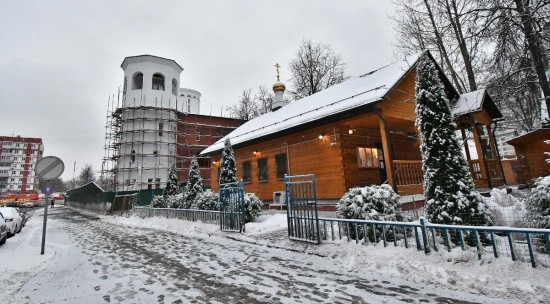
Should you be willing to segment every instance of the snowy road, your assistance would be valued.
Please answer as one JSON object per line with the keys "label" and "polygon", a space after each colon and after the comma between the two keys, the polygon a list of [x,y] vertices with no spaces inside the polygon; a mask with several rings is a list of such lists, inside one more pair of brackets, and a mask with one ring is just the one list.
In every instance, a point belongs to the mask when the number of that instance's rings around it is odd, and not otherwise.
{"label": "snowy road", "polygon": [[[380,277],[369,273],[343,272],[341,268],[324,257],[241,242],[219,236],[188,236],[167,231],[130,227],[113,223],[91,215],[82,214],[62,207],[52,210],[49,214],[46,254],[54,255],[27,272],[15,273],[20,282],[12,282],[14,290],[3,291],[14,296],[16,303],[259,303],[499,303],[509,303],[508,301],[439,288],[432,285],[421,286],[402,281]],[[37,213],[22,232],[27,234],[25,246],[39,248],[42,218]],[[9,245],[18,241],[13,238],[7,241]]]}

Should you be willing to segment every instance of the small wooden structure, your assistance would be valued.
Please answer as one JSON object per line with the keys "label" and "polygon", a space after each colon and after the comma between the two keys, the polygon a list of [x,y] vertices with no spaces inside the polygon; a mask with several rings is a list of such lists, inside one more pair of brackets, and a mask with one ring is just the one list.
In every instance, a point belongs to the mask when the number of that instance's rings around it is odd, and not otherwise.
{"label": "small wooden structure", "polygon": [[[292,175],[315,174],[317,186],[317,198],[323,200],[338,200],[349,188],[388,183],[401,195],[406,195],[422,193],[423,178],[418,130],[415,126],[415,87],[416,65],[421,56],[427,56],[435,62],[429,51],[341,83],[313,95],[294,101],[275,111],[267,113],[246,123],[200,153],[212,157],[212,190],[217,191],[216,181],[219,174],[219,166],[225,138],[230,138],[236,157],[238,179],[243,179],[246,191],[255,193],[264,200],[270,200],[274,192],[283,191],[285,174]],[[500,185],[502,177],[490,124],[503,117],[485,91],[477,91],[470,95],[460,95],[439,69],[441,79],[459,129],[466,138],[474,139],[477,153],[467,153],[471,172],[477,186],[482,188]]]}
{"label": "small wooden structure", "polygon": [[518,173],[518,184],[526,184],[532,179],[539,177],[550,175],[550,164],[546,161],[550,156],[546,155],[545,152],[550,152],[550,145],[545,143],[545,141],[550,140],[550,128],[541,128],[507,141],[508,144],[513,145],[516,152],[518,165],[517,169]]}

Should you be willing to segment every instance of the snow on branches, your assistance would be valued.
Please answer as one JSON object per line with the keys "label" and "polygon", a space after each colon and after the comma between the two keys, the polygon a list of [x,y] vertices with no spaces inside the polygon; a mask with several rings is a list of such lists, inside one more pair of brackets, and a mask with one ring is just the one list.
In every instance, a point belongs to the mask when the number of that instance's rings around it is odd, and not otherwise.
{"label": "snow on branches", "polygon": [[421,140],[422,167],[424,174],[424,195],[426,199],[425,203],[428,220],[433,223],[471,225],[492,225],[490,213],[481,195],[475,190],[473,180],[459,145],[454,136],[456,127],[451,114],[450,107],[436,68],[433,61],[425,54],[418,62],[416,78],[416,127],[420,130]]}

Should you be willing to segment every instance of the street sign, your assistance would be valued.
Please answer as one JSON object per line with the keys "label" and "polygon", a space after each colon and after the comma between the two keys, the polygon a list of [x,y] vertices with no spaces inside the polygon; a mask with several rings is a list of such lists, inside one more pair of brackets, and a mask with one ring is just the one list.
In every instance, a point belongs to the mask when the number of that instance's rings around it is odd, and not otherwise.
{"label": "street sign", "polygon": [[36,173],[39,178],[45,180],[51,180],[60,177],[64,170],[64,164],[62,160],[57,157],[53,156],[47,156],[42,158],[37,162],[36,169]]}

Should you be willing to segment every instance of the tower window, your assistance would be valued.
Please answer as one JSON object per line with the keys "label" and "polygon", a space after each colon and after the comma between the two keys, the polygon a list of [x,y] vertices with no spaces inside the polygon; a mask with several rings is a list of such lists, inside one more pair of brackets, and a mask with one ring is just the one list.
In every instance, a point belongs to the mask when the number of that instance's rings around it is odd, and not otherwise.
{"label": "tower window", "polygon": [[139,72],[138,72],[134,74],[132,81],[132,90],[136,90],[143,89],[143,73]]}
{"label": "tower window", "polygon": [[160,189],[161,179],[162,178],[156,178],[156,182],[155,185],[156,189]]}
{"label": "tower window", "polygon": [[135,150],[132,150],[131,153],[131,161],[134,162],[135,160]]}
{"label": "tower window", "polygon": [[177,81],[176,79],[172,79],[172,93],[173,95],[177,95],[178,86]]}
{"label": "tower window", "polygon": [[[126,92],[127,88],[127,77],[124,77],[123,92],[124,93]],[[34,149],[34,145],[33,143],[33,147]]]}
{"label": "tower window", "polygon": [[163,134],[164,123],[162,122],[160,122],[159,125],[159,136],[162,136]]}
{"label": "tower window", "polygon": [[155,90],[159,90],[164,91],[165,89],[165,79],[163,75],[159,73],[155,73],[152,78],[152,89]]}

